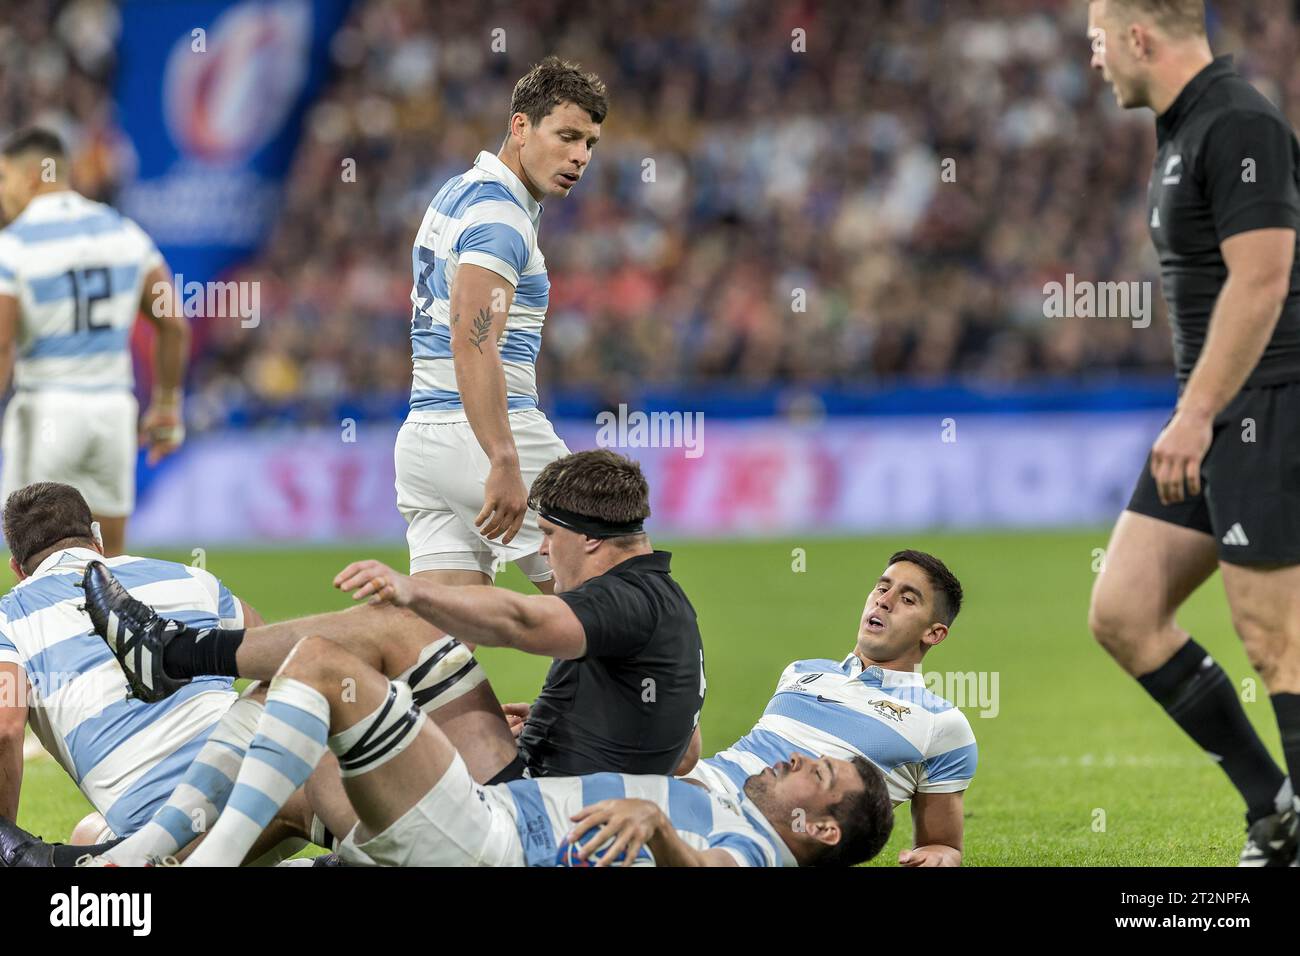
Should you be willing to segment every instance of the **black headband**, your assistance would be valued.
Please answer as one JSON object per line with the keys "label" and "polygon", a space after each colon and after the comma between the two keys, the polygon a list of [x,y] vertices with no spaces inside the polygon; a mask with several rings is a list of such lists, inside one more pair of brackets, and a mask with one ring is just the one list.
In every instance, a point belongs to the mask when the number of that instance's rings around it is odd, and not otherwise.
{"label": "black headband", "polygon": [[602,539],[643,533],[643,519],[625,523],[610,522],[600,518],[581,514],[556,507],[539,509],[540,516],[559,526],[591,538]]}

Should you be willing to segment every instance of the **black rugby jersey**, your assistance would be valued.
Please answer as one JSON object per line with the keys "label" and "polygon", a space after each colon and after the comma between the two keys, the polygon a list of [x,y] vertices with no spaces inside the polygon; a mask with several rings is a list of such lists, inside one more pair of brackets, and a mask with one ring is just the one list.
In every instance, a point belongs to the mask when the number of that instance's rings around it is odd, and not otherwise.
{"label": "black rugby jersey", "polygon": [[[1158,149],[1148,191],[1148,224],[1161,266],[1163,293],[1170,310],[1178,379],[1184,385],[1197,361],[1206,338],[1213,308],[1228,274],[1219,243],[1238,233],[1267,228],[1300,228],[1300,145],[1286,117],[1234,69],[1231,56],[1221,56],[1197,74],[1156,122]],[[1288,297],[1271,340],[1245,388],[1300,381],[1300,259],[1296,258]]]}
{"label": "black rugby jersey", "polygon": [[670,573],[670,553],[658,551],[630,558],[558,597],[566,602],[581,622],[586,636],[587,654],[576,660],[555,659],[518,741],[520,756],[533,776],[574,776],[605,771],[639,774],[672,774],[686,750],[701,712],[705,690],[702,640],[693,607]]}

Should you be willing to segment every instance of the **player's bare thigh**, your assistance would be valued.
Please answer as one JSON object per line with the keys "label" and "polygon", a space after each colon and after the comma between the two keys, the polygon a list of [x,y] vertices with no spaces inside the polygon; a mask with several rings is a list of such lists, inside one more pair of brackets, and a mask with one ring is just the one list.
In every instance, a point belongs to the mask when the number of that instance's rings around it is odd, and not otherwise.
{"label": "player's bare thigh", "polygon": [[1127,510],[1118,519],[1105,553],[1102,570],[1094,584],[1088,622],[1095,637],[1127,672],[1138,677],[1163,665],[1188,638],[1175,622],[1176,611],[1213,572],[1217,565],[1216,544],[1209,535]]}
{"label": "player's bare thigh", "polygon": [[[402,753],[364,773],[344,778],[344,788],[359,821],[358,843],[384,830],[411,809],[439,781],[456,756],[456,749],[433,721],[425,720],[415,737]],[[330,735],[336,735],[371,717],[381,706],[389,693],[389,680],[328,639],[307,637],[294,648],[280,673],[311,685],[330,702]],[[346,681],[350,693],[339,693]]]}
{"label": "player's bare thigh", "polygon": [[[517,745],[506,721],[498,698],[489,681],[485,680],[478,686],[434,711],[429,715],[462,755],[472,777],[480,783],[486,783],[513,761],[517,753]],[[412,576],[446,585],[488,585],[492,582],[480,572],[457,570],[431,570],[416,573]],[[462,642],[473,651],[473,644]]]}
{"label": "player's bare thigh", "polygon": [[267,680],[278,670],[299,640],[309,636],[324,636],[339,643],[370,666],[394,677],[417,663],[420,651],[431,642],[444,637],[446,633],[408,610],[385,605],[367,605],[249,628],[239,648],[237,662],[241,676]]}
{"label": "player's bare thigh", "polygon": [[1234,627],[1241,638],[1250,661],[1271,693],[1300,693],[1300,565],[1241,565],[1221,562],[1220,566],[1227,598],[1232,612]]}
{"label": "player's bare thigh", "polygon": [[[238,651],[237,662],[242,676],[269,679],[280,667],[300,640],[307,637],[323,637],[334,641],[366,665],[394,678],[417,664],[421,651],[432,642],[446,637],[444,632],[408,610],[385,606],[364,606],[249,629]],[[508,765],[515,758],[516,746],[498,699],[487,680],[428,715],[441,726],[463,756],[473,778],[485,783]]]}

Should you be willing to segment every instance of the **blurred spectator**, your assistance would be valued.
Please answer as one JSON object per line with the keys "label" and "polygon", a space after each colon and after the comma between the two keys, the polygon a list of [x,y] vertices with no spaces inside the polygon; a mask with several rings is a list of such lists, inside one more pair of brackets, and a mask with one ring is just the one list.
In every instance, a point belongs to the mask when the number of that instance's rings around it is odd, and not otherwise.
{"label": "blurred spectator", "polygon": [[[360,0],[333,45],[334,77],[309,116],[277,230],[239,277],[262,281],[263,320],[259,328],[209,327],[191,379],[197,407],[214,422],[232,402],[299,399],[325,407],[340,396],[399,394],[409,386],[410,247],[423,212],[441,183],[502,142],[512,84],[534,61],[553,51],[599,73],[610,89],[611,111],[589,173],[570,198],[547,202],[541,232],[551,278],[550,310],[539,372],[542,389],[714,383],[871,385],[898,378],[999,380],[1170,371],[1169,337],[1160,296],[1151,328],[1135,329],[1122,319],[1045,319],[1043,284],[1064,279],[1159,282],[1145,221],[1145,192],[1155,140],[1150,112],[1121,112],[1107,87],[1087,69],[1086,5],[1072,0],[874,0],[760,3],[741,0],[534,0],[530,3]],[[50,122],[69,137],[81,190],[110,201],[115,177],[110,85],[118,15],[108,0],[19,0],[0,13],[0,125]],[[1290,0],[1254,0],[1249,4],[1212,4],[1212,42],[1296,120],[1300,119],[1300,33]],[[504,27],[508,53],[491,53],[491,30]],[[356,182],[339,175],[345,158],[356,160]],[[795,30],[804,30],[806,53],[791,47]]]}

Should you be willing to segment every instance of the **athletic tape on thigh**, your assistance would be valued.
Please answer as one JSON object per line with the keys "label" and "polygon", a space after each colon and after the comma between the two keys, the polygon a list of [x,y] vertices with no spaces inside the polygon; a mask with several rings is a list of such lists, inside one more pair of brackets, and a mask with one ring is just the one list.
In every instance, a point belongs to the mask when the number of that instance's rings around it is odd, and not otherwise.
{"label": "athletic tape on thigh", "polygon": [[430,644],[423,649],[415,666],[402,674],[398,679],[406,682],[411,688],[415,705],[426,714],[458,698],[483,682],[486,676],[470,650],[449,635]]}
{"label": "athletic tape on thigh", "polygon": [[329,739],[329,747],[337,755],[342,776],[349,777],[372,771],[400,754],[414,739],[425,719],[424,714],[413,705],[411,688],[406,684],[398,681],[389,681],[389,691],[384,702],[367,717]]}

